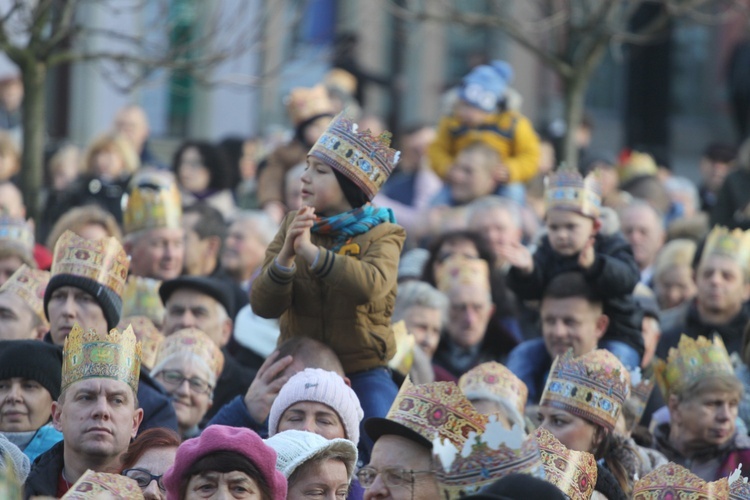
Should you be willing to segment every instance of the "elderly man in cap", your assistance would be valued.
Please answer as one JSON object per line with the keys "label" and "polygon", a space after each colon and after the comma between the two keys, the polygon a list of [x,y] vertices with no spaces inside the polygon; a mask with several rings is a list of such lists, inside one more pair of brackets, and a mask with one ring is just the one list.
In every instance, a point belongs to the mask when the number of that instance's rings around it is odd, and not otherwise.
{"label": "elderly man in cap", "polygon": [[231,337],[233,329],[233,301],[231,295],[222,282],[210,277],[184,276],[179,278],[163,282],[159,292],[166,309],[163,333],[168,336],[179,330],[194,327],[206,333],[216,345],[223,349],[225,357],[225,363],[221,374],[217,381],[214,393],[213,405],[204,418],[206,422],[226,403],[239,395],[244,395],[257,373],[242,366],[227,352],[225,348]]}
{"label": "elderly man in cap", "polygon": [[[117,240],[113,237],[95,241],[82,238],[67,230],[59,239],[55,247],[51,276],[44,295],[44,309],[50,324],[50,330],[43,340],[61,346],[76,323],[86,330],[92,329],[98,332],[105,332],[118,326],[122,310],[122,294],[128,269],[127,256]],[[138,400],[143,410],[143,424],[141,430],[156,427],[177,428],[176,417],[168,396],[165,391],[144,372],[140,377],[138,389]]]}

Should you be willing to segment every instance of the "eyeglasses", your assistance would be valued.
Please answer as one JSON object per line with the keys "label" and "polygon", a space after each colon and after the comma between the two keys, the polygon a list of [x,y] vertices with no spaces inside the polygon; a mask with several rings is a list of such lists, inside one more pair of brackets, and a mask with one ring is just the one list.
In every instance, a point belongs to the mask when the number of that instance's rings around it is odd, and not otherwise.
{"label": "eyeglasses", "polygon": [[187,380],[191,391],[198,394],[206,394],[211,392],[212,388],[208,382],[197,377],[187,378],[182,372],[175,370],[167,370],[157,374],[160,376],[164,383],[174,389],[183,384],[183,382]]}
{"label": "eyeglasses", "polygon": [[415,481],[415,475],[420,474],[434,474],[433,470],[413,470],[398,468],[386,468],[379,470],[368,466],[359,470],[356,475],[362,487],[366,489],[370,488],[374,483],[377,476],[380,475],[382,480],[387,487],[395,487],[408,485],[412,485]]}
{"label": "eyeglasses", "polygon": [[163,475],[153,475],[147,470],[136,468],[122,470],[122,475],[130,478],[136,481],[136,482],[141,489],[147,488],[151,482],[155,480],[159,489],[164,492],[167,490],[162,481]]}

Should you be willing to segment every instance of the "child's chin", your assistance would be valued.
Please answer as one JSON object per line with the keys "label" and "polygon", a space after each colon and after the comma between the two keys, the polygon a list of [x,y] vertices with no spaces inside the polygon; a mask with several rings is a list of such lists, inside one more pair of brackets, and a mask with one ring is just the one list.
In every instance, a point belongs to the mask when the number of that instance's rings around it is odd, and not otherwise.
{"label": "child's chin", "polygon": [[555,249],[556,252],[561,255],[567,257],[574,256],[577,252],[576,250],[567,248],[563,248],[561,249]]}

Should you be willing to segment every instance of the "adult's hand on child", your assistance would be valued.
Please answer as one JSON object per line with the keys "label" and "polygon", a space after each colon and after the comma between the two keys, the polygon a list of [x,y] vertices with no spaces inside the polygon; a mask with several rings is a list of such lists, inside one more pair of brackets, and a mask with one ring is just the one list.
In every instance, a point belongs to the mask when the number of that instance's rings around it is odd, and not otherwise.
{"label": "adult's hand on child", "polygon": [[525,246],[517,242],[504,244],[500,251],[500,257],[510,264],[512,266],[518,268],[523,274],[529,274],[533,272],[534,268],[534,263],[532,254]]}
{"label": "adult's hand on child", "polygon": [[257,373],[255,378],[248,389],[244,397],[244,403],[250,415],[256,423],[263,423],[270,413],[271,407],[283,385],[288,381],[289,376],[279,376],[286,368],[292,364],[293,358],[289,355],[277,360],[279,352],[275,350],[263,363]]}
{"label": "adult's hand on child", "polygon": [[510,179],[510,175],[508,167],[502,162],[498,162],[495,166],[493,170],[493,179],[498,183],[507,183]]}
{"label": "adult's hand on child", "polygon": [[579,254],[578,262],[580,266],[584,269],[589,269],[593,265],[595,260],[594,241],[594,237],[590,237],[589,239]]}

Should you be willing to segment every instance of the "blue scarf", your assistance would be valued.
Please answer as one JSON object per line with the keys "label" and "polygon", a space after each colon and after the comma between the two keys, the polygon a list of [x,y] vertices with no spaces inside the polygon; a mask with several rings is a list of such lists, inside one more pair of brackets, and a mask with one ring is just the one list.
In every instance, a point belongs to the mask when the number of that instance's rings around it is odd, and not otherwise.
{"label": "blue scarf", "polygon": [[374,227],[384,222],[397,223],[392,210],[388,208],[376,208],[368,203],[361,207],[339,214],[329,217],[323,217],[318,219],[311,229],[312,233],[332,236],[336,244],[332,250],[336,252],[353,237],[365,233]]}

